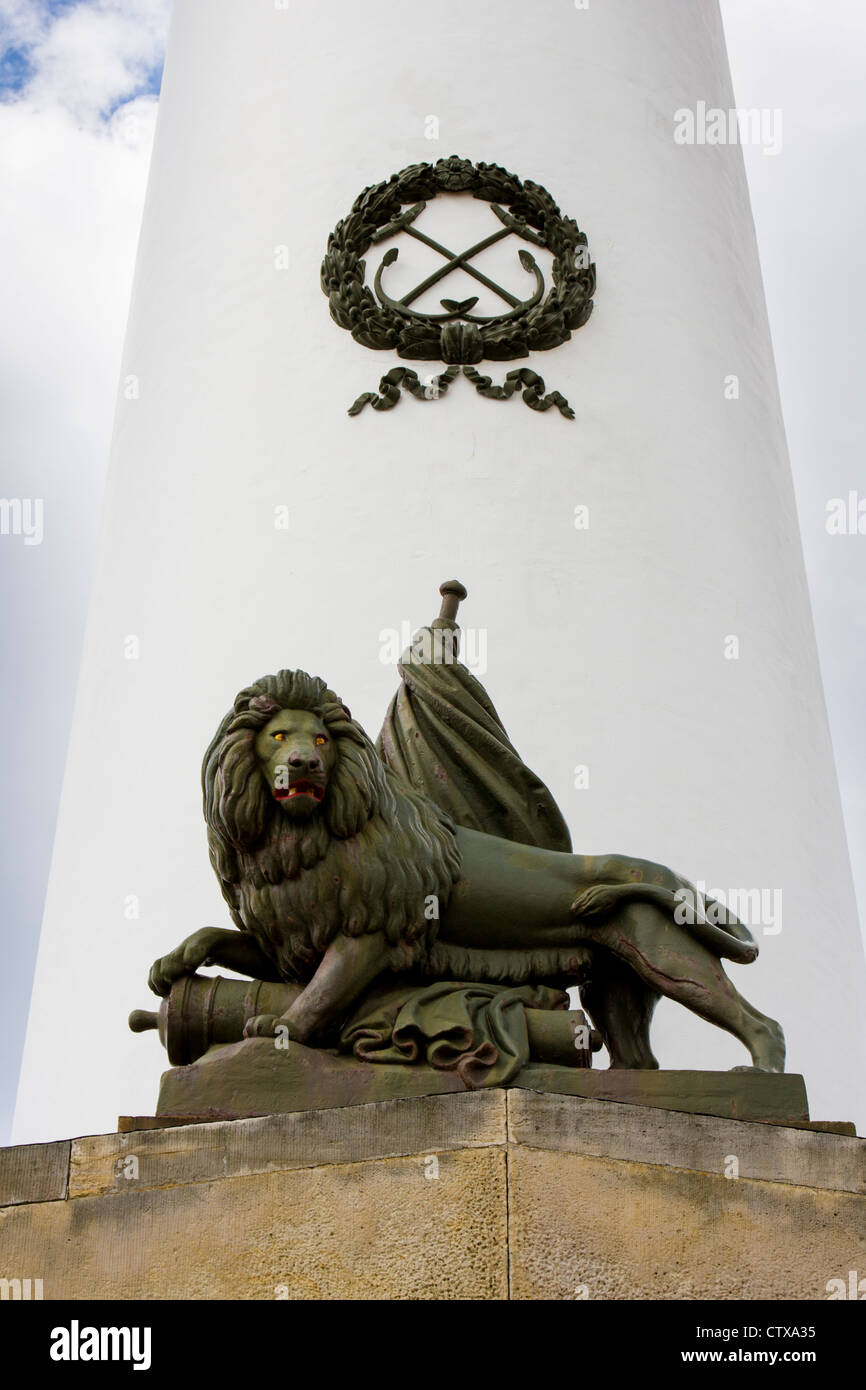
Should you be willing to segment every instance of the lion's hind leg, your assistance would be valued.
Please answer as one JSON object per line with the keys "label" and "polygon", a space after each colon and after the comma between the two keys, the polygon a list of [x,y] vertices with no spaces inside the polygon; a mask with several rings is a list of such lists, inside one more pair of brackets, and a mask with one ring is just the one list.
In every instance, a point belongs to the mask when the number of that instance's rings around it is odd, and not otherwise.
{"label": "lion's hind leg", "polygon": [[673,999],[701,1017],[739,1038],[749,1050],[755,1068],[776,1072],[784,1070],[785,1042],[781,1027],[742,998],[726,975],[719,959],[687,930],[673,922],[668,915],[649,903],[634,902],[593,931],[593,940],[631,967],[653,991]]}
{"label": "lion's hind leg", "polygon": [[593,956],[589,979],[579,987],[580,1000],[602,1037],[610,1057],[610,1069],[658,1069],[658,1062],[652,1052],[649,1033],[652,1015],[660,996],[623,961],[604,951],[596,951]]}

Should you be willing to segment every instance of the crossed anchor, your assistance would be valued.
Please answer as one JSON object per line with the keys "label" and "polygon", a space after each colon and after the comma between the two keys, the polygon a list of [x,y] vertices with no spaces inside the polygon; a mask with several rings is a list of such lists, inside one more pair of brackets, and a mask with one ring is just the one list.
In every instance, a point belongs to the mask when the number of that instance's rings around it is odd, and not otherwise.
{"label": "crossed anchor", "polygon": [[[473,258],[492,245],[513,234],[538,246],[545,247],[545,241],[529,228],[524,219],[515,216],[496,204],[488,205],[503,225],[502,229],[486,237],[461,253],[455,253],[412,225],[427,204],[423,201],[414,205],[390,223],[378,230],[371,241],[378,243],[402,231],[444,256],[445,263],[399,300],[392,299],[385,292],[381,283],[383,271],[397,260],[399,252],[395,246],[387,252],[375,276],[374,287],[380,303],[399,314],[436,323],[444,323],[458,319],[478,324],[507,321],[524,313],[540,301],[544,291],[544,277],[532,254],[522,248],[518,253],[523,269],[535,275],[536,283],[534,293],[528,299],[522,300],[487,276],[471,263]],[[478,302],[478,295],[460,302],[444,299],[440,301],[446,311],[442,314],[427,314],[411,309],[410,305],[429,289],[457,269],[463,270],[513,307],[501,315],[478,316],[469,312]]]}
{"label": "crossed anchor", "polygon": [[[535,276],[535,289],[528,299],[522,300],[471,264],[474,257],[511,234],[549,251],[546,241],[528,226],[524,219],[491,202],[489,207],[503,227],[458,254],[412,225],[428,204],[421,200],[374,233],[370,244],[376,244],[403,232],[436,251],[446,262],[398,300],[389,297],[382,286],[383,271],[398,259],[398,247],[391,247],[385,254],[374,279],[375,293],[382,307],[411,321],[439,324],[499,325],[522,317],[540,301],[544,292],[544,276],[531,253],[522,248],[517,252],[523,269]],[[508,371],[503,385],[496,385],[490,376],[482,375],[472,364],[483,356],[479,328],[456,329],[458,333],[475,334],[471,347],[474,356],[445,356],[446,369],[423,384],[414,370],[405,366],[394,367],[381,378],[378,392],[363,392],[348,410],[353,417],[369,405],[376,411],[390,410],[399,401],[402,388],[420,400],[439,399],[461,372],[481,395],[502,401],[522,392],[523,403],[539,413],[555,407],[565,419],[574,420],[574,412],[565,397],[557,390],[545,394],[544,378],[527,366]],[[443,314],[425,314],[410,307],[426,291],[457,269],[462,269],[512,307],[505,312],[488,316],[474,315],[470,312],[478,302],[478,296],[461,301],[442,298]],[[465,352],[465,343],[457,344],[457,352]]]}

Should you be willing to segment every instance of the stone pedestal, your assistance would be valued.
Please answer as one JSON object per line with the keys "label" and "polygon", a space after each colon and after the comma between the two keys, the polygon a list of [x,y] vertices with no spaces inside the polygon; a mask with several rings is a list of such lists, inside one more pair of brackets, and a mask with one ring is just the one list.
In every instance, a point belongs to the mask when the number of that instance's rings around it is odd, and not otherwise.
{"label": "stone pedestal", "polygon": [[[211,1048],[196,1063],[171,1068],[162,1075],[154,1126],[162,1121],[236,1119],[461,1092],[465,1089],[458,1072],[416,1065],[360,1063],[352,1057],[293,1042],[283,1050],[270,1040],[255,1039]],[[715,1072],[698,1071],[600,1070],[532,1061],[520,1070],[513,1084],[523,1089],[753,1121],[798,1125],[810,1121],[804,1077],[795,1073],[775,1074],[748,1070]],[[121,1117],[120,1129],[145,1127],[141,1117]]]}
{"label": "stone pedestal", "polygon": [[276,1299],[827,1299],[829,1282],[866,1269],[866,1140],[804,1129],[512,1088],[391,1100],[342,1108],[99,1136],[0,1151],[0,1277],[41,1281],[45,1299]]}

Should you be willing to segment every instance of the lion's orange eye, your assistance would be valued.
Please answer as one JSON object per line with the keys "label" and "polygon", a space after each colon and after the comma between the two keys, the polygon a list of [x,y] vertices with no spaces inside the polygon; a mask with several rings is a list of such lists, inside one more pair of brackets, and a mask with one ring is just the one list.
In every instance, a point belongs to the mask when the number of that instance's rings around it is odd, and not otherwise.
{"label": "lion's orange eye", "polygon": [[324,745],[327,741],[325,737],[320,735],[315,737],[315,744],[318,746]]}
{"label": "lion's orange eye", "polygon": [[278,741],[285,741],[286,736],[284,732],[277,732],[272,736]]}

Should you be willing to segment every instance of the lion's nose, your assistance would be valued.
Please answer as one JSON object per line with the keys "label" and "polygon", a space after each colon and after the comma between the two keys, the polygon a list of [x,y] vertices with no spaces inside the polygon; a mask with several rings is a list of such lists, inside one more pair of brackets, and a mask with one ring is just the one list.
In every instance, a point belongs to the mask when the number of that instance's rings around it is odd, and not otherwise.
{"label": "lion's nose", "polygon": [[305,769],[310,771],[319,770],[321,766],[321,762],[319,756],[313,752],[305,753],[297,749],[293,749],[288,756],[288,762],[291,767],[297,769]]}

